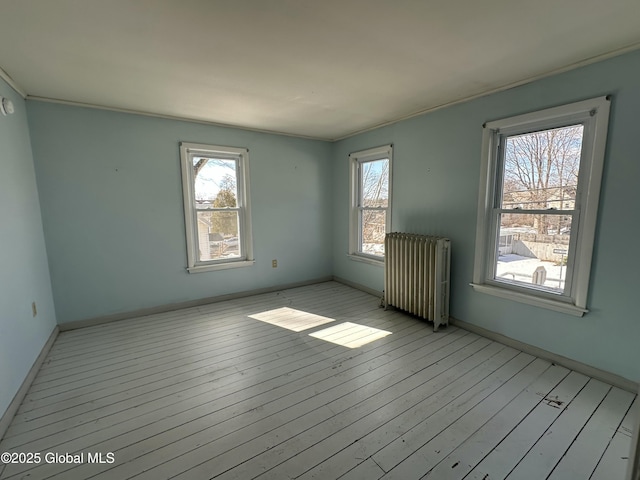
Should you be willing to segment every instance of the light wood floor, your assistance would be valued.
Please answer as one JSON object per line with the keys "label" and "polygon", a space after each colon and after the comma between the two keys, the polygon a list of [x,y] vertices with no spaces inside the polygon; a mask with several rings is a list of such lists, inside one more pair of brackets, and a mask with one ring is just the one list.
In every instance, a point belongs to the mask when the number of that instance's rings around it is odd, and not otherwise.
{"label": "light wood floor", "polygon": [[[380,299],[340,284],[331,282],[61,333],[0,445],[0,452],[38,452],[43,456],[39,464],[0,466],[0,478],[113,479],[291,479],[514,479],[623,479],[631,440],[630,408],[635,395],[452,326],[433,334],[432,327],[409,316],[379,308]],[[48,464],[44,458],[49,453],[84,453],[81,464]],[[102,463],[88,463],[88,454],[102,453]]]}

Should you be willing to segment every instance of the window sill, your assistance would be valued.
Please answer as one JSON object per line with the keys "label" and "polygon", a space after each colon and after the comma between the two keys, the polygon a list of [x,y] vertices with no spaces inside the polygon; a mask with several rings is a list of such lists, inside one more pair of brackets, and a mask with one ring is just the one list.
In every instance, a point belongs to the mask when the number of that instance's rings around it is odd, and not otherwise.
{"label": "window sill", "polygon": [[569,303],[538,297],[493,286],[480,284],[470,284],[476,291],[527,304],[544,308],[558,312],[575,316],[582,317],[588,310]]}
{"label": "window sill", "polygon": [[236,268],[247,267],[251,266],[255,264],[255,260],[248,260],[246,261],[238,261],[234,262],[213,264],[205,265],[201,265],[192,267],[188,267],[187,270],[190,274],[193,273],[202,273],[210,271],[229,269]]}
{"label": "window sill", "polygon": [[372,257],[360,255],[352,254],[347,254],[348,258],[351,260],[369,264],[384,267],[384,257],[379,259]]}

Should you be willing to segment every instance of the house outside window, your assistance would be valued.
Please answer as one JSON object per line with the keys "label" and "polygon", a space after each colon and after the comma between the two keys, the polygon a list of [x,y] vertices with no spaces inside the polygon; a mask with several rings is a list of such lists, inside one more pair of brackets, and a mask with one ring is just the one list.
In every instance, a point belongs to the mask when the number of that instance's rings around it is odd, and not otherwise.
{"label": "house outside window", "polygon": [[579,316],[587,312],[587,298],[609,114],[609,98],[603,97],[487,123],[484,127],[482,169],[481,173],[473,286],[479,291]]}
{"label": "house outside window", "polygon": [[385,234],[390,231],[391,219],[391,181],[392,159],[392,145],[387,145],[350,154],[350,185],[351,193],[349,254],[355,259],[380,264],[384,263],[384,242]]}
{"label": "house outside window", "polygon": [[254,263],[252,246],[249,192],[248,150],[244,148],[226,147],[182,142],[180,146],[188,264],[187,268],[190,273],[220,269],[248,266]]}

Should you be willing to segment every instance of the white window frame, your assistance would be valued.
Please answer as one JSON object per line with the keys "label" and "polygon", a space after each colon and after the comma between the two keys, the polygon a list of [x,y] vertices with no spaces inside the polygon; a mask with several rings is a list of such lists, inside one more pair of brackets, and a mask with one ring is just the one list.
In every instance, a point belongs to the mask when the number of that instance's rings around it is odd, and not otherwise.
{"label": "white window frame", "polygon": [[[187,272],[194,273],[249,266],[254,264],[252,235],[249,187],[249,158],[248,149],[242,148],[210,145],[204,144],[181,142],[180,147],[186,239],[187,249]],[[239,215],[239,257],[201,261],[198,255],[198,244],[197,221],[195,203],[195,180],[193,164],[193,157],[206,157],[228,159],[237,161],[236,182],[238,194],[236,209]]]}
{"label": "white window frame", "polygon": [[[478,291],[580,317],[587,312],[587,298],[596,227],[597,216],[609,118],[610,100],[608,96],[588,100],[486,123],[483,130],[482,157],[477,220],[476,245],[472,287]],[[501,187],[500,140],[508,136],[561,127],[576,124],[584,124],[579,177],[575,206],[578,227],[576,233],[572,223],[571,246],[567,266],[567,279],[564,293],[557,294],[497,281],[493,277],[499,227],[494,219]]]}
{"label": "white window frame", "polygon": [[393,147],[391,144],[382,146],[351,153],[349,156],[350,166],[350,213],[349,220],[350,224],[349,235],[349,257],[354,260],[370,263],[375,265],[384,266],[384,255],[373,255],[362,252],[362,242],[361,211],[366,209],[360,205],[360,199],[362,186],[361,177],[361,167],[363,163],[381,160],[388,159],[389,163],[388,182],[388,198],[387,207],[378,207],[374,209],[385,210],[385,234],[391,231],[392,180],[393,162]]}

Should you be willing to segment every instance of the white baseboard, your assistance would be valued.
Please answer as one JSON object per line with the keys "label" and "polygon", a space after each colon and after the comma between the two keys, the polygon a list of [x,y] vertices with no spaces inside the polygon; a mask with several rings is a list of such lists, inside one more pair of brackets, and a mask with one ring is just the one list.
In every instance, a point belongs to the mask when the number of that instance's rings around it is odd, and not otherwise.
{"label": "white baseboard", "polygon": [[[450,317],[450,324],[477,334],[535,356],[570,369],[633,393],[637,393],[639,388],[638,383],[623,377],[543,349],[514,339],[467,322]],[[340,277],[334,276],[333,280],[357,289],[371,294],[375,296],[382,297],[383,293],[370,288],[355,282],[344,279]]]}
{"label": "white baseboard", "polygon": [[337,276],[333,276],[332,279],[337,282],[365,292],[378,297],[382,297],[384,292],[372,289],[363,285]]}
{"label": "white baseboard", "polygon": [[634,393],[638,393],[638,383],[620,376],[554,353],[514,339],[458,319],[451,317],[450,323],[458,327],[472,332],[498,342],[559,365],[620,388]]}
{"label": "white baseboard", "polygon": [[28,391],[40,368],[50,350],[60,331],[57,325],[53,330],[44,346],[43,347],[13,399],[0,419],[0,439],[2,439]]}
{"label": "white baseboard", "polygon": [[59,324],[60,330],[65,331],[71,330],[139,317],[162,313],[229,300],[288,289],[330,281],[334,278],[330,276],[310,280],[280,285],[216,296],[208,297],[200,299],[163,305],[131,311],[75,321],[67,322]]}

